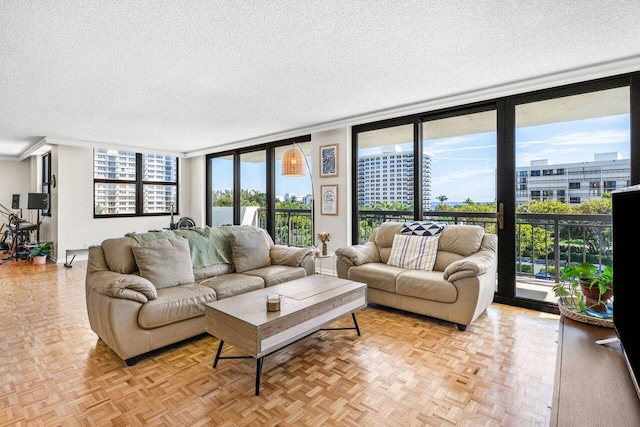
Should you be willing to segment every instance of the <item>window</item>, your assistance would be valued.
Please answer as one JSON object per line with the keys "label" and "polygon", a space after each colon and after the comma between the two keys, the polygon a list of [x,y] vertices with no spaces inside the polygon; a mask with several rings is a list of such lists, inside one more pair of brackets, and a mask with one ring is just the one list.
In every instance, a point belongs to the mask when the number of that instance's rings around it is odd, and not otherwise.
{"label": "window", "polygon": [[610,192],[616,190],[616,181],[604,181],[604,191],[606,191]]}
{"label": "window", "polygon": [[[311,150],[311,135],[307,135],[261,145],[207,155],[207,225],[216,226],[237,224],[258,226],[267,230],[277,244],[283,244],[291,246],[308,246],[314,244],[312,216],[311,210],[314,197],[311,177],[312,163],[309,154]],[[293,148],[300,149],[306,158],[305,177],[292,177],[282,176],[281,160],[285,152]]]}
{"label": "window", "polygon": [[532,170],[530,173],[531,176],[533,177],[537,177],[541,176],[541,174],[540,170]]}
{"label": "window", "polygon": [[155,215],[178,213],[178,158],[174,157],[152,154],[144,154],[118,150],[94,149],[94,217]]}
{"label": "window", "polygon": [[580,182],[570,182],[569,185],[569,189],[580,189]]}
{"label": "window", "polygon": [[49,195],[49,206],[47,209],[43,209],[41,212],[43,216],[51,216],[51,190],[52,186],[51,163],[51,153],[49,152],[44,154],[42,158],[42,193],[45,193]]}

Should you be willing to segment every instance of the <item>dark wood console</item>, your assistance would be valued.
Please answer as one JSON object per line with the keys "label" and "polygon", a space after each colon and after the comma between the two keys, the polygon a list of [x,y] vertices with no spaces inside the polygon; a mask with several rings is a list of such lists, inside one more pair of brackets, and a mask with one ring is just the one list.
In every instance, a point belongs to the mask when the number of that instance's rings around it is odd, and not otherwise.
{"label": "dark wood console", "polygon": [[550,422],[550,426],[566,427],[571,426],[640,426],[640,399],[636,392],[619,343],[597,344],[596,341],[616,336],[614,329],[595,326],[575,321],[561,316],[559,327],[557,360]]}

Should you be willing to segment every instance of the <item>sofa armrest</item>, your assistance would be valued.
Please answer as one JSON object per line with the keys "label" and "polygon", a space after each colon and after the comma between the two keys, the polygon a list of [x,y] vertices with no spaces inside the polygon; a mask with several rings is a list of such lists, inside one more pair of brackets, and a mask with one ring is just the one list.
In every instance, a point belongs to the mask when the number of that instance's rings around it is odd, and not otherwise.
{"label": "sofa armrest", "polygon": [[113,298],[128,299],[142,303],[146,303],[148,300],[157,299],[157,291],[155,286],[148,280],[142,277],[132,274],[124,274],[108,271],[100,271],[89,275],[87,279],[90,283],[90,288],[99,293]]}
{"label": "sofa armrest", "polygon": [[313,250],[310,248],[305,248],[273,245],[270,249],[269,255],[271,260],[271,263],[277,265],[284,265],[294,267],[304,267],[307,260],[313,258]]}
{"label": "sofa armrest", "polygon": [[479,276],[495,268],[496,264],[496,253],[491,250],[481,250],[463,259],[454,262],[447,266],[443,274],[443,278],[451,282],[470,277]]}
{"label": "sofa armrest", "polygon": [[335,252],[337,257],[346,264],[356,266],[368,263],[377,262],[381,262],[380,254],[375,244],[371,241],[360,245],[354,245],[337,249]]}

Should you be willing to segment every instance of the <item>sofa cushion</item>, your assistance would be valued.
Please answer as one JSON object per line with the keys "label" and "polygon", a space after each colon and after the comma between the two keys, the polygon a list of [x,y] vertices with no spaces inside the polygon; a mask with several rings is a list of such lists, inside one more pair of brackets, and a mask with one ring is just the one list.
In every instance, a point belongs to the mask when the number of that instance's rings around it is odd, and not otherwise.
{"label": "sofa cushion", "polygon": [[142,303],[146,303],[148,300],[157,298],[157,290],[153,284],[148,280],[135,274],[122,274],[109,271],[101,271],[93,273],[93,290],[101,294],[115,298],[128,299]]}
{"label": "sofa cushion", "polygon": [[383,222],[379,227],[375,236],[375,244],[380,248],[391,248],[392,246],[395,235],[399,234],[402,227],[403,223],[395,222]]}
{"label": "sofa cushion", "polygon": [[150,329],[155,328],[200,316],[204,314],[206,304],[216,300],[216,295],[214,290],[208,287],[193,283],[190,284],[171,287],[158,290],[158,298],[154,300],[150,300],[141,307],[138,316],[138,323],[142,329]]}
{"label": "sofa cushion", "polygon": [[369,263],[358,266],[351,267],[348,271],[348,279],[355,281],[366,283],[368,287],[395,293],[396,291],[396,277],[401,273],[408,270],[402,268],[391,266],[381,263]]}
{"label": "sofa cushion", "polygon": [[438,248],[439,235],[431,236],[407,235],[399,234],[395,236],[390,255],[387,264],[397,267],[429,271],[433,269]]}
{"label": "sofa cushion", "polygon": [[310,248],[290,247],[286,246],[275,245],[270,248],[269,254],[271,260],[271,264],[285,265],[295,267],[301,266],[306,258],[313,256],[313,250]]}
{"label": "sofa cushion", "polygon": [[422,236],[433,236],[437,235],[441,233],[446,224],[429,221],[415,221],[410,223],[404,223],[401,228],[401,234],[415,235]]}
{"label": "sofa cushion", "polygon": [[372,262],[380,262],[381,260],[378,249],[373,242],[370,241],[363,244],[350,246],[339,248],[334,253],[339,257],[346,258],[353,265],[360,265]]}
{"label": "sofa cushion", "polygon": [[234,266],[237,273],[241,273],[259,268],[265,267],[271,265],[271,260],[269,254],[270,248],[270,244],[265,236],[266,233],[262,231],[233,231],[229,235],[233,257]]}
{"label": "sofa cushion", "polygon": [[145,278],[154,284],[157,289],[161,289],[165,288],[194,282],[194,277],[192,267],[189,245],[185,238],[170,238],[166,239],[153,240],[138,244],[132,247],[133,253],[140,272],[140,276]]}
{"label": "sofa cushion", "polygon": [[440,251],[452,252],[461,255],[465,257],[477,252],[480,248],[485,232],[483,227],[475,225],[454,225],[445,227],[440,235],[439,248]]}
{"label": "sofa cushion", "polygon": [[243,274],[232,273],[203,280],[200,284],[215,290],[216,300],[218,300],[255,290],[265,288],[264,280],[260,277]]}
{"label": "sofa cushion", "polygon": [[136,272],[138,269],[132,250],[133,246],[137,245],[136,239],[126,236],[124,237],[106,239],[101,243],[104,253],[105,260],[111,271],[124,274],[130,274]]}
{"label": "sofa cushion", "polygon": [[223,275],[233,272],[233,265],[225,263],[219,263],[196,269],[194,268],[193,272],[195,281],[206,279],[211,277]]}
{"label": "sofa cushion", "polygon": [[450,282],[444,279],[442,272],[413,270],[406,270],[396,278],[396,293],[400,295],[404,295],[434,301],[448,303],[452,303],[456,301],[458,295],[456,287]]}
{"label": "sofa cushion", "polygon": [[381,259],[383,263],[387,263],[393,243],[395,235],[399,234],[403,223],[395,222],[386,222],[381,224],[376,233],[374,238],[374,242],[378,248]]}
{"label": "sofa cushion", "polygon": [[301,267],[295,267],[280,265],[271,265],[269,266],[244,272],[243,274],[260,277],[264,281],[265,287],[267,287],[304,277],[306,276],[306,270]]}

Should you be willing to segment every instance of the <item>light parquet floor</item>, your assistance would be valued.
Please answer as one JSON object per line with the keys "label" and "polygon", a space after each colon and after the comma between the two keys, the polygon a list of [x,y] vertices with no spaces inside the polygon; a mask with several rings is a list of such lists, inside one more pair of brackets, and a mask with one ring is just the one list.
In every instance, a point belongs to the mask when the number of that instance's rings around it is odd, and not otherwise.
{"label": "light parquet floor", "polygon": [[[84,295],[85,261],[76,261],[71,269],[60,265],[35,266],[23,261],[0,264],[0,426],[227,426],[250,425],[283,426],[293,425],[396,426],[547,426],[549,421],[557,345],[558,316],[494,303],[465,333],[449,323],[373,305],[357,313],[362,336],[358,337],[354,331],[321,331],[265,359],[260,396],[254,396],[255,363],[254,359],[222,360],[216,369],[211,368],[219,340],[206,334],[143,359],[130,368],[103,344],[89,328]],[[352,326],[349,316],[331,326]],[[235,354],[232,346],[226,346],[223,355]]]}

